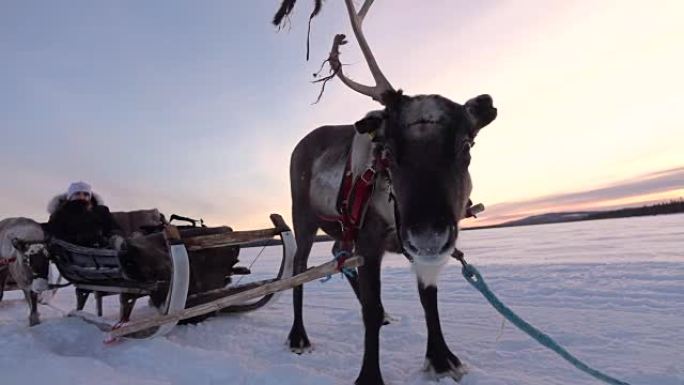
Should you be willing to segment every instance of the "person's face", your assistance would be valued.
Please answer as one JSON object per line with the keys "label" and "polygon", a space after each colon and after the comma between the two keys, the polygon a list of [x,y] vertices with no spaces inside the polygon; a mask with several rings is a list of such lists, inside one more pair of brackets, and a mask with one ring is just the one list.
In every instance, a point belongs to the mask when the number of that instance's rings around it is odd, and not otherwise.
{"label": "person's face", "polygon": [[70,200],[75,201],[81,201],[90,202],[91,198],[91,194],[88,192],[77,192],[73,194],[72,195],[70,199]]}

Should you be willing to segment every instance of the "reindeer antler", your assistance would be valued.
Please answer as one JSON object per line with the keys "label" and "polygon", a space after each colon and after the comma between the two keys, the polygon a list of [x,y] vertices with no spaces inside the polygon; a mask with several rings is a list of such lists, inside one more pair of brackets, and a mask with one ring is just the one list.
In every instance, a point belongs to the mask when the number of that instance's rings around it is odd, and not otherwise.
{"label": "reindeer antler", "polygon": [[346,44],[345,35],[341,34],[336,35],[334,39],[332,48],[328,58],[330,64],[334,75],[338,76],[342,82],[352,89],[360,93],[371,97],[375,100],[384,104],[382,96],[386,93],[395,91],[380,69],[369,47],[362,30],[362,23],[368,11],[374,0],[366,0],[358,13],[357,13],[352,0],[345,0],[349,16],[354,34],[373,77],[375,81],[375,86],[367,86],[356,82],[345,76],[342,70],[342,66],[339,60],[339,46]]}

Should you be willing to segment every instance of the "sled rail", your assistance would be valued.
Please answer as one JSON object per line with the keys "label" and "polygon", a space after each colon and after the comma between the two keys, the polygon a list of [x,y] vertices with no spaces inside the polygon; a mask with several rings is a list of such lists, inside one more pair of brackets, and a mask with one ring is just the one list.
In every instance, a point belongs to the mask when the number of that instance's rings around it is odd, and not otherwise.
{"label": "sled rail", "polygon": [[[111,338],[123,337],[146,329],[168,323],[174,323],[179,321],[213,312],[252,299],[264,296],[273,293],[293,288],[314,280],[339,272],[337,261],[333,260],[324,264],[317,266],[297,275],[265,284],[252,289],[247,290],[203,304],[168,314],[132,322],[111,331],[109,334]],[[344,268],[355,268],[363,264],[363,259],[360,257],[354,257],[345,261]]]}
{"label": "sled rail", "polygon": [[239,231],[233,231],[229,233],[224,233],[209,235],[202,235],[184,238],[183,242],[188,250],[191,251],[208,248],[241,245],[249,243],[268,241],[274,241],[282,244],[282,241],[273,240],[272,238],[290,230],[290,229],[280,215],[272,214],[270,218],[275,227],[266,229]]}
{"label": "sled rail", "polygon": [[276,228],[270,228],[268,229],[241,231],[235,231],[223,234],[205,235],[186,238],[185,237],[184,242],[188,250],[191,251],[208,248],[241,245],[249,242],[253,242],[265,240],[270,240],[275,236],[279,235],[281,231]]}

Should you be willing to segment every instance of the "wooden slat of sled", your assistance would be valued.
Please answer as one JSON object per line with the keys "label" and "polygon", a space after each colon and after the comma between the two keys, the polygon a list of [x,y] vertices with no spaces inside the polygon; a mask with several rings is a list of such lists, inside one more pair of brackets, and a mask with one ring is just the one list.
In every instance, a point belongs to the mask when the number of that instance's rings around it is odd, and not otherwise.
{"label": "wooden slat of sled", "polygon": [[205,235],[184,238],[183,241],[189,251],[206,248],[227,246],[243,244],[244,243],[268,239],[272,238],[280,233],[282,229],[274,228],[255,230],[243,231],[236,231],[228,233]]}
{"label": "wooden slat of sled", "polygon": [[118,293],[141,294],[149,294],[152,290],[156,289],[155,285],[150,285],[146,288],[142,287],[113,286],[109,286],[93,284],[84,284],[78,283],[74,285],[77,289],[89,290],[95,292]]}
{"label": "wooden slat of sled", "polygon": [[[222,298],[200,305],[171,314],[132,322],[120,328],[110,331],[111,338],[121,337],[166,323],[177,321],[198,316],[216,311],[229,306],[237,304],[275,292],[289,289],[303,284],[338,272],[337,265],[337,261],[332,261],[315,267],[293,277],[276,281],[226,297]],[[344,268],[354,268],[363,264],[363,259],[360,257],[354,257],[345,261]]]}

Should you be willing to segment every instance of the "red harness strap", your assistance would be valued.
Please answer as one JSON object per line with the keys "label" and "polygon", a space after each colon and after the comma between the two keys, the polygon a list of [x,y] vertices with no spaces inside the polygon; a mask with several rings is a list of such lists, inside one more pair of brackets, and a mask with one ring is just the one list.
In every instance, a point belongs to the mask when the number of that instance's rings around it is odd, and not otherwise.
{"label": "red harness strap", "polygon": [[12,257],[10,258],[0,259],[0,267],[3,266],[8,265],[16,261],[16,257]]}
{"label": "red harness strap", "polygon": [[350,257],[353,251],[354,245],[359,229],[363,223],[370,199],[374,189],[375,180],[378,173],[386,169],[388,163],[386,151],[376,151],[374,156],[373,163],[360,175],[355,179],[351,167],[351,153],[346,163],[344,174],[338,198],[338,202],[337,209],[339,213],[338,217],[323,219],[336,221],[340,223],[342,231],[342,238],[340,244],[340,251],[336,257],[339,268],[343,265],[346,258]]}

